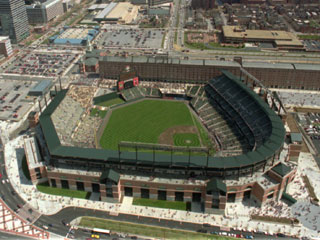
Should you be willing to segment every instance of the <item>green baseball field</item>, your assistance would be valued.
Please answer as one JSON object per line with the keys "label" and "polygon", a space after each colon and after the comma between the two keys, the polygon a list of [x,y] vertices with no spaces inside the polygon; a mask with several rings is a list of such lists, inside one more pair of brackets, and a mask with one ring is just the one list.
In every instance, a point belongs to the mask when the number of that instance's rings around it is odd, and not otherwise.
{"label": "green baseball field", "polygon": [[210,142],[208,135],[196,118],[192,114],[184,102],[174,101],[148,100],[144,100],[114,110],[109,118],[105,128],[100,139],[100,147],[107,149],[117,149],[119,141],[122,141],[167,144],[177,146],[207,146]]}

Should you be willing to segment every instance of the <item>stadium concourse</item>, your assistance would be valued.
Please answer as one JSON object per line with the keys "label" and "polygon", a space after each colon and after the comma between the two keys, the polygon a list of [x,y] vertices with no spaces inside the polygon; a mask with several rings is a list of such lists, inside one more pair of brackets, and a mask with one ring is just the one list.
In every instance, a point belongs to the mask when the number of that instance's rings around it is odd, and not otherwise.
{"label": "stadium concourse", "polygon": [[[6,167],[8,171],[8,176],[15,190],[24,200],[28,201],[34,211],[40,214],[54,214],[66,207],[81,207],[105,211],[114,214],[123,213],[148,217],[186,222],[193,222],[202,223],[245,231],[254,232],[259,231],[274,235],[279,232],[291,236],[312,238],[311,237],[320,237],[319,233],[320,229],[320,207],[312,204],[308,200],[307,191],[301,177],[301,173],[310,173],[311,167],[317,164],[311,154],[302,153],[299,159],[298,171],[299,173],[295,178],[297,185],[290,185],[289,192],[294,196],[298,196],[296,204],[290,206],[283,202],[276,202],[272,200],[267,201],[263,207],[255,206],[252,201],[245,204],[239,203],[228,203],[225,215],[165,209],[132,205],[132,197],[124,197],[123,203],[114,203],[72,198],[45,194],[38,191],[25,177],[20,165],[22,156],[15,154],[16,148],[22,148],[24,141],[22,136],[16,139],[5,143],[5,147]],[[293,226],[286,224],[256,221],[250,217],[257,214],[262,216],[283,217],[287,218],[296,217],[300,220],[301,224]],[[281,155],[280,161],[284,161],[287,156],[286,149]],[[311,180],[319,186],[320,182],[320,178],[315,178]],[[317,196],[320,197],[320,188],[315,188]]]}

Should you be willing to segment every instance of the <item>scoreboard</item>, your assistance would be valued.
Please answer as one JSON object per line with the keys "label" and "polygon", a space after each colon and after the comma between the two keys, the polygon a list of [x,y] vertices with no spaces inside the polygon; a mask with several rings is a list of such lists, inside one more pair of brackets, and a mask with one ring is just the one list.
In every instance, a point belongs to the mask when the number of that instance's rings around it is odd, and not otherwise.
{"label": "scoreboard", "polygon": [[120,73],[118,80],[117,86],[118,90],[119,91],[137,86],[138,86],[139,82],[139,79],[135,71],[128,69],[128,67],[127,67],[125,72]]}

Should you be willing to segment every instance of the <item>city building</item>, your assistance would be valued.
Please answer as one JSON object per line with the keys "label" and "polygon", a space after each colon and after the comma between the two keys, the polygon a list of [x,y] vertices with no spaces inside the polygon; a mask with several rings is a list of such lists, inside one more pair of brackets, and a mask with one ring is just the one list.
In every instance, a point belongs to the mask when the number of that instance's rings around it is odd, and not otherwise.
{"label": "city building", "polygon": [[152,6],[159,5],[167,3],[170,3],[174,1],[172,0],[147,0],[148,4],[148,6]]}
{"label": "city building", "polygon": [[64,13],[67,12],[71,7],[72,9],[73,3],[73,1],[71,0],[64,0],[62,1],[63,7],[63,11]]}
{"label": "city building", "polygon": [[11,48],[11,43],[9,37],[0,37],[0,54],[2,54],[6,57],[10,57],[13,53],[12,46]]}
{"label": "city building", "polygon": [[170,16],[171,10],[171,5],[169,4],[165,6],[158,6],[156,7],[152,6],[147,9],[147,14],[150,15],[166,16]]}
{"label": "city building", "polygon": [[34,87],[32,87],[28,93],[29,96],[42,96],[46,94],[52,86],[53,85],[51,80],[41,80],[43,81],[39,81]]}
{"label": "city building", "polygon": [[91,42],[98,33],[99,32],[97,29],[77,28],[66,28],[65,30],[58,35],[56,35],[50,38],[49,41],[55,44],[70,45],[82,45],[84,46],[88,44],[88,42]]}
{"label": "city building", "polygon": [[211,9],[215,7],[215,0],[192,0],[191,5],[192,8],[195,9],[200,9],[198,8],[205,9]]}
{"label": "city building", "polygon": [[100,7],[105,5],[104,9],[98,12],[94,18],[95,21],[101,22],[118,23],[126,24],[130,23],[137,18],[138,14],[139,6],[131,4],[130,2],[123,2],[115,3],[117,2],[112,2],[109,4],[102,4],[94,6],[95,5],[91,6],[91,11],[95,11],[99,9]]}
{"label": "city building", "polygon": [[0,0],[0,24],[1,22],[0,29],[0,35],[7,36],[11,39],[12,43],[17,43],[27,38],[30,34],[28,25],[28,21],[25,4],[24,0]]}
{"label": "city building", "polygon": [[28,19],[30,24],[43,24],[47,23],[58,16],[63,14],[64,12],[63,5],[61,0],[49,0],[43,3],[37,2],[31,5],[27,5],[27,11]]}
{"label": "city building", "polygon": [[31,138],[26,138],[24,141],[24,149],[27,163],[30,175],[31,180],[33,184],[37,184],[46,181],[46,170],[44,162],[42,158],[39,150],[38,145],[36,142],[37,141],[35,137],[29,137]]}
{"label": "city building", "polygon": [[37,123],[38,125],[39,119],[39,112],[31,111],[28,116],[29,127],[30,126],[32,128],[36,127]]}
{"label": "city building", "polygon": [[131,4],[138,5],[143,5],[147,4],[147,0],[131,0],[131,2],[130,0]]}
{"label": "city building", "polygon": [[277,49],[282,50],[288,50],[303,51],[304,47],[303,43],[291,32],[274,30],[250,30],[242,28],[238,26],[222,26],[222,30],[224,41],[227,43],[244,43],[248,42],[261,43],[272,43]]}
{"label": "city building", "polygon": [[[237,62],[212,60],[186,59],[173,58],[138,56],[132,56],[128,58],[117,56],[105,56],[99,58],[99,72],[101,77],[106,78],[117,78],[119,72],[128,65],[132,68],[136,70],[140,78],[144,80],[158,81],[193,83],[204,83],[209,79],[218,76],[220,73],[219,69],[225,69],[237,76],[241,75],[240,69],[241,65]],[[266,87],[273,88],[301,89],[308,90],[320,90],[319,84],[320,72],[320,65],[316,64],[301,64],[297,63],[291,64],[287,63],[245,62],[241,66],[261,81]]]}

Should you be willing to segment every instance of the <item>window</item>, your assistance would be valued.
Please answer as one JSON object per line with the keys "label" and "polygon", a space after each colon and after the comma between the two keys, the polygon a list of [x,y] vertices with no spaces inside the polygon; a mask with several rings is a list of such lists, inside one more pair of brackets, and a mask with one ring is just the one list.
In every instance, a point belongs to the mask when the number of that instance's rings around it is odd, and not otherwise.
{"label": "window", "polygon": [[184,201],[184,192],[175,192],[175,201]]}
{"label": "window", "polygon": [[69,189],[69,184],[67,180],[61,180],[61,184],[62,188],[67,189]]}
{"label": "window", "polygon": [[133,196],[133,192],[132,187],[125,187],[124,190],[124,195],[127,196],[132,197]]}
{"label": "window", "polygon": [[54,179],[49,180],[51,181],[51,186],[53,187],[57,187],[56,182],[56,180]]}
{"label": "window", "polygon": [[228,197],[227,202],[232,203],[234,203],[236,198],[236,193],[230,193],[232,194],[228,194]]}
{"label": "window", "polygon": [[144,198],[149,199],[149,189],[147,189],[141,188],[141,198]]}
{"label": "window", "polygon": [[76,182],[77,190],[82,191],[86,190],[85,189],[84,186],[84,183],[82,182],[77,182],[79,181]]}
{"label": "window", "polygon": [[218,199],[213,199],[212,202],[212,208],[214,208],[218,209],[219,207],[220,200]]}
{"label": "window", "polygon": [[100,185],[96,183],[92,183],[92,192],[96,192],[99,193],[100,191]]}
{"label": "window", "polygon": [[158,200],[167,200],[167,192],[162,190],[158,190]]}

